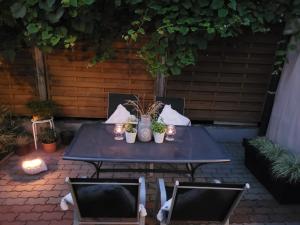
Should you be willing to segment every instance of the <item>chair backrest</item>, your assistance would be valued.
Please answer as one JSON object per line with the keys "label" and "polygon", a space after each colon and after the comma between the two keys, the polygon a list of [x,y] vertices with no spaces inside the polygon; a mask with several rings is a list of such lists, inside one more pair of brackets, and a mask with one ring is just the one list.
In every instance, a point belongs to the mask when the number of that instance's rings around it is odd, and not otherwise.
{"label": "chair backrest", "polygon": [[140,187],[139,180],[135,179],[102,179],[80,178],[68,178],[67,181],[69,183],[74,203],[75,209],[80,219],[85,218],[139,218],[138,210],[139,194],[139,189]]}
{"label": "chair backrest", "polygon": [[135,114],[135,113],[132,107],[124,105],[124,104],[126,101],[127,100],[136,100],[136,99],[135,95],[131,94],[127,94],[113,93],[109,93],[108,96],[108,103],[107,114],[107,118],[109,118],[116,109],[119,104],[123,104],[123,105],[131,114]]}
{"label": "chair backrest", "polygon": [[229,218],[231,214],[238,204],[244,192],[249,186],[248,184],[232,184],[200,183],[182,183],[176,182],[173,192],[172,203],[168,216],[168,222],[172,220],[209,221],[216,221],[225,223]]}
{"label": "chair backrest", "polygon": [[[184,115],[185,102],[184,98],[168,97],[160,97],[156,96],[155,99],[157,101],[161,101],[163,103],[167,105],[171,105],[172,108],[181,114]],[[162,111],[162,108],[161,107],[160,112]]]}

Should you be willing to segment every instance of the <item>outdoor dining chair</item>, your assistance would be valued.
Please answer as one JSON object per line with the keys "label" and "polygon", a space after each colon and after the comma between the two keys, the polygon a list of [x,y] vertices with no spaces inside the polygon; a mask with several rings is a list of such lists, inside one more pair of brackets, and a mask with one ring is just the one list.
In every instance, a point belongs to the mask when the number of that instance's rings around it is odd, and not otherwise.
{"label": "outdoor dining chair", "polygon": [[145,181],[143,177],[138,178],[140,179],[102,179],[80,178],[67,178],[67,182],[70,186],[72,198],[74,203],[74,214],[73,225],[86,224],[134,224],[145,225],[145,208],[146,194],[145,185]]}
{"label": "outdoor dining chair", "polygon": [[124,105],[124,103],[128,100],[136,100],[136,99],[135,95],[131,94],[127,94],[113,93],[109,93],[108,96],[108,103],[107,114],[107,118],[109,118],[113,113],[116,109],[119,104],[122,104],[131,114],[135,114],[132,107],[130,106]]}
{"label": "outdoor dining chair", "polygon": [[225,225],[229,225],[229,218],[241,199],[246,189],[250,188],[249,184],[233,184],[211,183],[180,183],[176,180],[174,187],[166,187],[163,179],[159,179],[158,183],[156,208],[158,208],[160,202],[161,211],[160,212],[160,225],[170,224],[171,221],[180,221],[182,222],[187,221],[200,222],[202,221],[217,222]]}
{"label": "outdoor dining chair", "polygon": [[[171,107],[179,113],[183,115],[184,115],[185,101],[185,99],[184,98],[170,97],[160,97],[156,96],[155,99],[157,101],[159,101],[165,104],[170,105],[171,105]],[[162,109],[161,107],[160,112]]]}

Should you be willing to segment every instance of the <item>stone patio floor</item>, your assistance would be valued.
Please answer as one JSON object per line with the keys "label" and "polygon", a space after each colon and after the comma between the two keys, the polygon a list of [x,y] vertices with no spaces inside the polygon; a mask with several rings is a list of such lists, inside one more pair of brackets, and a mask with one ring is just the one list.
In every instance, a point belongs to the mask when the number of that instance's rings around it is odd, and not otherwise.
{"label": "stone patio floor", "polygon": [[[61,197],[68,193],[68,188],[64,181],[66,176],[73,177],[90,176],[93,172],[93,168],[85,163],[81,162],[67,161],[62,160],[63,148],[52,154],[45,153],[40,150],[36,151],[25,157],[20,157],[15,155],[10,158],[0,166],[0,225],[67,225],[72,224],[72,210],[66,211],[61,211],[59,204]],[[244,166],[244,156],[242,146],[238,143],[226,143],[223,144],[232,160],[230,163],[224,164],[205,165],[197,171],[197,181],[210,181],[214,179],[219,179],[223,182],[247,182],[251,185],[251,189],[247,192],[232,216],[230,222],[232,224],[255,225],[300,225],[300,205],[279,205],[274,199]],[[146,221],[147,225],[156,224],[153,215],[153,209],[155,197],[155,186],[157,177],[163,177],[169,185],[173,185],[175,180],[184,181],[188,179],[185,175],[167,174],[155,174],[151,176],[145,174],[131,173],[107,173],[101,177],[138,177],[141,175],[145,176],[147,184],[147,196],[148,200],[147,204],[148,214]],[[21,162],[25,159],[37,157],[38,156],[46,161],[49,171],[33,176],[25,175],[21,169]],[[145,165],[132,164],[127,166],[134,167],[145,166]],[[114,168],[121,166],[113,164]],[[160,165],[166,167],[169,165]]]}

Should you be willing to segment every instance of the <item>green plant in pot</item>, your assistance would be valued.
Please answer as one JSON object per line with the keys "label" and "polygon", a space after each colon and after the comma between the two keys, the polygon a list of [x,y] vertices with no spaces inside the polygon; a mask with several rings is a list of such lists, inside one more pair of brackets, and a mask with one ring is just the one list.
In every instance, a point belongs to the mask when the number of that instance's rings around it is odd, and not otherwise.
{"label": "green plant in pot", "polygon": [[56,137],[56,133],[54,129],[49,128],[45,128],[41,133],[40,137],[44,151],[49,152],[47,153],[55,152],[56,150],[56,142],[57,138]]}
{"label": "green plant in pot", "polygon": [[32,135],[30,133],[26,132],[22,132],[16,136],[16,148],[15,153],[20,156],[26,155],[27,154],[31,152],[32,142]]}
{"label": "green plant in pot", "polygon": [[126,123],[124,126],[125,130],[125,134],[126,142],[129,143],[135,143],[136,138],[137,134],[137,130],[138,129],[134,128],[134,125],[130,123]]}
{"label": "green plant in pot", "polygon": [[57,111],[57,106],[55,102],[51,100],[34,100],[30,101],[26,104],[27,108],[31,111],[32,115],[32,119],[35,121],[46,119],[48,119],[54,116],[54,115]]}
{"label": "green plant in pot", "polygon": [[152,128],[155,143],[163,143],[166,130],[167,127],[166,124],[163,123],[158,121],[153,121],[151,126],[151,130]]}

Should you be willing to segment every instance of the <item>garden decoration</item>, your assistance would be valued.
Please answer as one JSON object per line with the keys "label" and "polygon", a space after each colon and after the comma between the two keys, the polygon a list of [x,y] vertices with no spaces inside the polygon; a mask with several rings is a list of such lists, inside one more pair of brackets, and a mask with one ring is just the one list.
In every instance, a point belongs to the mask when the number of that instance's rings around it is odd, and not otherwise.
{"label": "garden decoration", "polygon": [[152,137],[151,122],[152,119],[157,117],[157,115],[159,108],[163,106],[163,103],[156,101],[154,103],[146,104],[145,102],[145,98],[141,99],[137,96],[136,95],[136,100],[128,100],[125,104],[133,107],[134,111],[136,111],[139,118],[138,127],[137,131],[138,139],[142,142],[147,142],[151,141]]}
{"label": "garden decoration", "polygon": [[287,150],[278,145],[273,143],[268,139],[264,137],[260,137],[255,139],[249,140],[244,140],[243,144],[245,148],[245,163],[247,167],[275,198],[278,202],[283,204],[294,203],[300,203],[300,161],[299,156],[294,155]]}
{"label": "garden decoration", "polygon": [[27,174],[34,175],[40,173],[44,171],[47,171],[47,167],[45,162],[41,159],[37,158],[32,160],[23,161],[22,165],[23,171]]}

